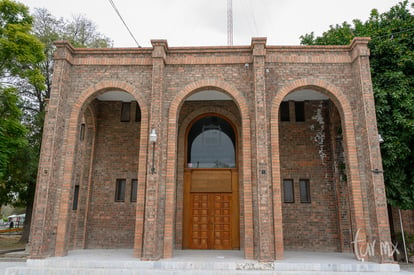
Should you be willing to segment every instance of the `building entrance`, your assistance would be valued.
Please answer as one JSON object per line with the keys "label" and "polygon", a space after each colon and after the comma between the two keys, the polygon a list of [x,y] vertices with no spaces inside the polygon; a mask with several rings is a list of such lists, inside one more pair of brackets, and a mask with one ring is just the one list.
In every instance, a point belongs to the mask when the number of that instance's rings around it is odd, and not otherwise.
{"label": "building entrance", "polygon": [[188,249],[239,249],[239,220],[238,187],[238,171],[236,165],[236,136],[233,127],[224,119],[217,116],[204,116],[191,124],[187,132],[187,148],[186,167],[184,173],[184,211],[183,248]]}

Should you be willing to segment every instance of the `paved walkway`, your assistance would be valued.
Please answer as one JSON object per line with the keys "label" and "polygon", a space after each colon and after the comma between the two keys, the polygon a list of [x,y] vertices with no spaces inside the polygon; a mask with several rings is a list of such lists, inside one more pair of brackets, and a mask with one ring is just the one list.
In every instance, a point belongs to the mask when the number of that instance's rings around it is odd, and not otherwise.
{"label": "paved walkway", "polygon": [[285,252],[285,259],[269,263],[262,263],[252,260],[245,260],[241,251],[228,251],[178,250],[174,251],[174,257],[170,259],[163,259],[159,261],[140,261],[133,257],[131,249],[112,249],[110,250],[78,250],[70,251],[67,257],[55,257],[42,260],[29,260],[25,262],[0,262],[0,275],[25,274],[125,274],[227,274],[336,274],[405,274],[414,274],[414,265],[401,265],[401,272],[397,265],[393,264],[390,265],[355,261],[353,254],[343,253]]}

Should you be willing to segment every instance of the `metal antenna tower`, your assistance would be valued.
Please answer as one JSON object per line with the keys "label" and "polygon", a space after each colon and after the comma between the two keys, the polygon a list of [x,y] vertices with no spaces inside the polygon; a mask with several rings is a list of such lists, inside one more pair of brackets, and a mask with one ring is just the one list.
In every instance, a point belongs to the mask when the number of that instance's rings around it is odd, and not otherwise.
{"label": "metal antenna tower", "polygon": [[232,4],[232,0],[227,0],[227,38],[228,46],[232,46],[233,44],[233,19]]}

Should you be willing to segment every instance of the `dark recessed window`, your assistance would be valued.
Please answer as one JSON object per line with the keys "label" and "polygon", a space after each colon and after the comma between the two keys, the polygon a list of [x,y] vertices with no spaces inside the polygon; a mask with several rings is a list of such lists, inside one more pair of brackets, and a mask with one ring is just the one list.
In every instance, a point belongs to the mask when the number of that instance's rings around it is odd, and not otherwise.
{"label": "dark recessed window", "polygon": [[310,189],[310,183],[308,179],[300,179],[299,182],[300,194],[300,198],[302,203],[309,203],[311,202]]}
{"label": "dark recessed window", "polygon": [[83,122],[80,126],[80,132],[79,137],[80,141],[83,141],[85,137],[85,125]]}
{"label": "dark recessed window", "polygon": [[75,185],[74,192],[73,201],[73,205],[72,209],[75,210],[79,209],[78,208],[78,204],[79,192],[79,185]]}
{"label": "dark recessed window", "polygon": [[290,121],[289,104],[289,102],[287,101],[283,101],[280,106],[280,115],[281,121]]}
{"label": "dark recessed window", "polygon": [[295,102],[295,114],[296,120],[297,122],[301,122],[305,121],[305,109],[304,102],[302,101],[298,102]]}
{"label": "dark recessed window", "polygon": [[294,201],[294,191],[293,180],[291,179],[284,179],[283,182],[283,190],[284,202],[287,203],[293,203]]}
{"label": "dark recessed window", "polygon": [[139,106],[138,102],[136,103],[135,118],[135,122],[141,122],[141,110]]}
{"label": "dark recessed window", "polygon": [[137,189],[138,183],[137,179],[132,179],[131,182],[131,202],[136,202],[137,200]]}
{"label": "dark recessed window", "polygon": [[116,182],[115,199],[116,202],[123,202],[125,199],[125,195],[126,179],[117,179]]}
{"label": "dark recessed window", "polygon": [[128,122],[130,121],[130,117],[131,103],[129,102],[123,102],[122,104],[121,113],[121,117],[120,121],[123,122]]}

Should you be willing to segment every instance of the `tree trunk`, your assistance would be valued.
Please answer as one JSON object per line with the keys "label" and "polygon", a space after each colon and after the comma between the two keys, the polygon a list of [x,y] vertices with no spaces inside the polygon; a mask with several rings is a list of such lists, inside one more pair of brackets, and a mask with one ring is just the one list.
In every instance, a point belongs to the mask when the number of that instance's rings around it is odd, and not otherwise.
{"label": "tree trunk", "polygon": [[28,243],[29,239],[31,223],[33,207],[33,198],[29,200],[28,200],[26,208],[26,213],[23,230],[20,242],[24,243]]}

